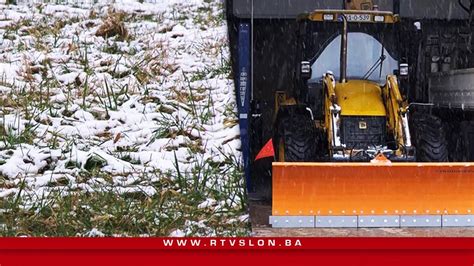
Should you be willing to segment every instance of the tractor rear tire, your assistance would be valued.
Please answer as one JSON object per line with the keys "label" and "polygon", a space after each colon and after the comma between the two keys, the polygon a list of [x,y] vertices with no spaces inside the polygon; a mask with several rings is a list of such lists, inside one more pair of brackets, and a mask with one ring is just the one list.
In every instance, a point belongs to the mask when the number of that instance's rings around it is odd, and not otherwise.
{"label": "tractor rear tire", "polygon": [[448,143],[442,121],[438,117],[425,113],[421,113],[419,114],[415,114],[412,119],[412,124],[411,128],[413,129],[414,143],[416,146],[417,161],[422,162],[447,162],[449,154],[448,149]]}
{"label": "tractor rear tire", "polygon": [[276,154],[277,161],[284,162],[312,162],[316,160],[317,156],[317,137],[315,125],[310,114],[307,110],[300,108],[288,108],[282,112],[278,120],[277,129],[277,134],[275,138]]}

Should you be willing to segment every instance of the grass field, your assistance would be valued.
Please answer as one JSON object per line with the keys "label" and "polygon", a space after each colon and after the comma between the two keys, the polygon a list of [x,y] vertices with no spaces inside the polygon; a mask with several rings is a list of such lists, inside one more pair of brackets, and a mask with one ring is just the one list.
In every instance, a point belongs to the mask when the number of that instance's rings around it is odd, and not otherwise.
{"label": "grass field", "polygon": [[104,0],[89,6],[41,4],[0,5],[0,235],[16,236],[229,236],[250,234],[242,173],[239,132],[222,1],[215,0],[176,0],[145,4],[140,1],[124,0],[107,5]]}

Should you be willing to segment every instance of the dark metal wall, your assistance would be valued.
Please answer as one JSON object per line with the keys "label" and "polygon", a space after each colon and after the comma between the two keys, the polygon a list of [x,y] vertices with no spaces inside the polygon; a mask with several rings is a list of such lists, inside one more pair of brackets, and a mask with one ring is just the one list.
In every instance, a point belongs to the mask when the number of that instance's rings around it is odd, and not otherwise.
{"label": "dark metal wall", "polygon": [[[299,14],[317,9],[329,8],[334,9],[341,9],[343,5],[343,0],[282,0],[278,0],[274,1],[270,0],[253,0],[253,10],[254,18],[278,18],[280,19],[285,18],[292,19],[296,18]],[[232,11],[235,16],[242,18],[250,18],[252,13],[252,0],[234,0],[234,3]]]}
{"label": "dark metal wall", "polygon": [[[253,78],[254,82],[253,87],[253,101],[259,103],[259,110],[262,111],[262,119],[266,124],[263,129],[263,135],[262,140],[255,146],[259,146],[264,140],[270,138],[272,130],[267,123],[272,123],[274,98],[275,91],[288,91],[292,89],[293,83],[293,75],[296,51],[296,37],[295,33],[298,26],[295,19],[255,19],[253,23],[254,33],[253,47],[254,59]],[[232,57],[234,73],[236,73],[237,67],[236,57],[237,53],[237,36],[239,23],[244,22],[250,22],[250,19],[243,19],[234,15],[233,10],[233,0],[227,0],[227,15],[229,30],[229,35]],[[254,104],[254,113],[257,106]]]}
{"label": "dark metal wall", "polygon": [[[285,91],[290,92],[293,90],[294,80],[293,80],[296,61],[296,37],[295,33],[298,25],[292,20],[278,20],[274,19],[270,20],[257,19],[254,21],[253,60],[253,109],[253,113],[260,113],[263,125],[260,130],[255,125],[252,129],[261,131],[258,138],[254,139],[253,147],[260,148],[264,144],[263,142],[271,138],[272,132],[271,124],[273,120],[274,96],[276,91]],[[232,47],[235,51],[238,47]]]}
{"label": "dark metal wall", "polygon": [[[295,37],[294,33],[297,27],[297,25],[293,19],[289,20],[271,19],[272,20],[256,19],[254,22],[254,30],[253,51],[254,55],[253,74],[253,92],[251,104],[250,127],[249,131],[250,139],[250,153],[253,183],[252,188],[263,182],[267,182],[269,175],[265,171],[270,170],[271,162],[263,160],[255,164],[253,160],[258,152],[272,136],[273,132],[272,123],[273,123],[274,97],[276,91],[289,91],[293,89],[293,74],[296,57]],[[229,36],[231,48],[234,73],[237,73],[237,62],[236,57],[238,49],[237,44],[237,30],[240,22],[250,22],[247,20],[242,20],[228,14],[229,28]],[[261,186],[268,187],[268,184]]]}

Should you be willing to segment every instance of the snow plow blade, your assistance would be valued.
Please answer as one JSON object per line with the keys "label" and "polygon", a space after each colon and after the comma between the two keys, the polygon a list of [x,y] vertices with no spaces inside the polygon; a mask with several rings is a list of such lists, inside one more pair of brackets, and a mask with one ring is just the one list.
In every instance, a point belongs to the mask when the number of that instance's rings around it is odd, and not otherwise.
{"label": "snow plow blade", "polygon": [[474,226],[474,163],[397,163],[383,164],[361,163],[273,163],[273,180],[272,215],[269,223],[274,227],[320,227],[324,228],[353,227],[452,227]]}

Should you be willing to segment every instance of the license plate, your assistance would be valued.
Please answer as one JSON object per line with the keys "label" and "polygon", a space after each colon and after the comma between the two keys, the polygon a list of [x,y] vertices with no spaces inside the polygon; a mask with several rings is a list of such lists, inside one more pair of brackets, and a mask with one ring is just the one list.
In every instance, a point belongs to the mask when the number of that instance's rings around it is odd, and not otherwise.
{"label": "license plate", "polygon": [[367,14],[347,14],[346,17],[349,22],[370,22],[371,20],[371,16]]}

